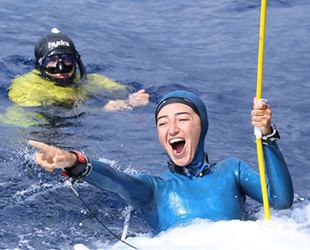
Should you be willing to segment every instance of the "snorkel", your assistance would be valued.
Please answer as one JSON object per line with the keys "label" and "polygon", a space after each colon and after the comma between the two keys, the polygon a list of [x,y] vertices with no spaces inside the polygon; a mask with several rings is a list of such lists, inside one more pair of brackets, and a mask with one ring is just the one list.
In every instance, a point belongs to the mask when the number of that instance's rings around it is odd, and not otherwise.
{"label": "snorkel", "polygon": [[[183,173],[190,177],[195,176],[199,176],[207,165],[205,152],[204,151],[204,143],[205,137],[207,133],[209,124],[208,122],[207,111],[205,105],[201,99],[196,95],[192,93],[184,91],[179,90],[170,93],[164,96],[159,102],[156,108],[155,115],[155,120],[157,124],[157,117],[160,110],[165,106],[174,103],[181,103],[186,105],[190,107],[199,115],[201,123],[201,132],[199,141],[194,158],[188,166],[181,166],[177,166],[173,167],[174,171],[179,173],[182,172],[182,167],[183,167]],[[169,167],[171,171],[171,169],[172,163],[171,159],[167,153],[169,160]]]}
{"label": "snorkel", "polygon": [[[80,55],[76,49],[74,44],[71,39],[67,35],[61,34],[58,29],[55,28],[51,30],[51,33],[47,34],[40,38],[36,44],[34,51],[34,54],[36,58],[36,63],[35,68],[41,73],[40,76],[46,79],[60,83],[68,84],[72,84],[75,77],[76,65],[78,65],[80,73],[80,77],[82,82],[87,80],[86,71],[82,61]],[[63,64],[60,60],[54,68],[48,69],[44,64],[44,60],[50,56],[57,55],[61,56],[63,54],[72,54],[74,57],[74,65],[71,65],[71,68]],[[52,74],[47,74],[47,70],[52,70],[52,73],[59,73],[64,69],[64,73],[68,73],[71,69],[73,70],[72,66],[74,66],[74,71],[71,77],[62,79],[56,78],[51,75]]]}

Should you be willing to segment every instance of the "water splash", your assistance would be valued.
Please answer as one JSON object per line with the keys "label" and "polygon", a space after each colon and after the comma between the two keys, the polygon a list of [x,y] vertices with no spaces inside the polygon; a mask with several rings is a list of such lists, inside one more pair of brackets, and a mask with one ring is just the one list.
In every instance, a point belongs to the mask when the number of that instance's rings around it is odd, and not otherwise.
{"label": "water splash", "polygon": [[[273,211],[270,223],[265,223],[263,216],[263,209],[259,213],[260,220],[254,221],[243,221],[235,220],[229,221],[211,222],[206,220],[198,219],[194,220],[191,224],[183,227],[174,228],[153,237],[148,234],[133,238],[127,238],[127,242],[139,249],[151,250],[156,249],[167,250],[192,249],[190,250],[211,249],[236,249],[240,250],[257,249],[275,249],[288,250],[299,249],[304,250],[309,249],[310,241],[310,203],[307,203],[290,210],[286,210],[280,213]],[[126,249],[129,247],[119,242],[111,246],[99,242],[96,250],[111,249],[117,250]],[[88,248],[83,245],[75,245],[74,250],[87,250]]]}

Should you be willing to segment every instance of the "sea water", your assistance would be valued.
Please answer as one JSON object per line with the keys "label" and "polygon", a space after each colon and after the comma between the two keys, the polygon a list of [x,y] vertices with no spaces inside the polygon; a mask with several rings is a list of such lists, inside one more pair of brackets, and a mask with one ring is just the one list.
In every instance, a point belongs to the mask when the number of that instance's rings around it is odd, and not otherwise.
{"label": "sea water", "polygon": [[[54,122],[46,126],[24,128],[0,123],[0,249],[44,249],[126,249],[130,248],[111,236],[91,215],[65,183],[60,171],[47,173],[35,164],[33,154],[37,151],[26,144],[29,139],[42,141],[65,149],[75,149],[83,152],[93,159],[108,160],[117,169],[130,173],[160,174],[166,170],[166,155],[158,141],[154,120],[154,111],[157,101],[165,94],[176,89],[184,89],[200,95],[207,107],[210,126],[205,143],[210,162],[216,162],[232,156],[245,160],[257,168],[256,148],[250,114],[256,89],[260,7],[260,1],[252,0],[187,1],[183,0],[160,1],[154,0],[120,0],[114,1],[88,0],[69,1],[1,0],[0,5],[1,14],[0,19],[0,110],[1,114],[14,105],[8,96],[8,89],[14,77],[27,73],[33,69],[35,64],[33,52],[36,41],[55,27],[72,38],[88,72],[104,75],[125,85],[129,93],[144,88],[151,96],[150,104],[135,111],[103,113],[101,108],[109,99],[124,98],[116,93],[97,96],[83,103],[83,114],[75,116],[76,110],[53,110]],[[271,210],[271,223],[265,223],[262,205],[248,199],[246,206],[250,221],[213,222],[202,220],[195,220],[189,225],[171,229],[156,236],[150,236],[149,229],[138,210],[132,210],[125,240],[137,248],[146,249],[309,249],[310,163],[309,143],[310,139],[310,102],[310,62],[310,2],[306,0],[268,0],[267,11],[263,86],[263,96],[272,107],[273,115],[272,119],[280,131],[281,139],[278,143],[292,176],[295,199],[291,209],[280,211]],[[122,236],[128,205],[110,193],[80,182],[74,186],[99,219],[105,223],[116,235]]]}

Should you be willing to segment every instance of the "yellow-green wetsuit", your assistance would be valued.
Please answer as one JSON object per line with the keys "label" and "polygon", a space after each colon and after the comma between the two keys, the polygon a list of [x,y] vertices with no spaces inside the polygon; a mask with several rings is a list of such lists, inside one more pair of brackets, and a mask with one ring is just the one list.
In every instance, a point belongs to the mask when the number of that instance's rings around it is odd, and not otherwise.
{"label": "yellow-green wetsuit", "polygon": [[78,84],[79,80],[79,76],[75,77],[76,86],[65,86],[42,78],[39,71],[34,70],[21,76],[18,76],[13,80],[11,86],[7,89],[9,90],[8,95],[10,99],[14,104],[7,109],[5,114],[0,114],[0,121],[5,124],[14,124],[23,127],[27,127],[33,125],[47,124],[48,122],[45,116],[37,112],[31,112],[21,107],[46,107],[50,105],[62,105],[73,104],[79,101],[87,99],[93,96],[99,95],[103,93],[125,90],[126,87],[104,76],[96,74],[88,74],[87,79],[89,80],[84,84]]}

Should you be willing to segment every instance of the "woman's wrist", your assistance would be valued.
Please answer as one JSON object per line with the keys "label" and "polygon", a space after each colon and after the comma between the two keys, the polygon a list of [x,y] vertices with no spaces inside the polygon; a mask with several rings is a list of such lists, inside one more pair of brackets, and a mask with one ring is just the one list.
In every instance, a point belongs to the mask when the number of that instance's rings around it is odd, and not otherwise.
{"label": "woman's wrist", "polygon": [[92,169],[91,163],[90,162],[86,156],[80,152],[72,150],[67,151],[72,154],[72,159],[74,159],[74,162],[71,167],[69,167],[65,168],[66,173],[71,177],[74,179],[80,179],[85,177],[89,174]]}

